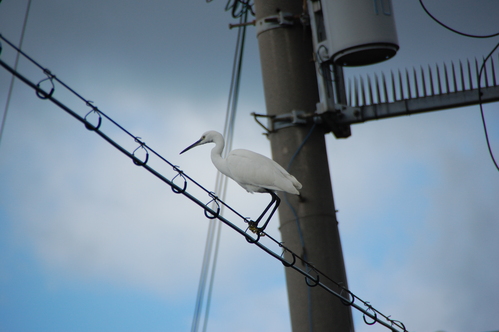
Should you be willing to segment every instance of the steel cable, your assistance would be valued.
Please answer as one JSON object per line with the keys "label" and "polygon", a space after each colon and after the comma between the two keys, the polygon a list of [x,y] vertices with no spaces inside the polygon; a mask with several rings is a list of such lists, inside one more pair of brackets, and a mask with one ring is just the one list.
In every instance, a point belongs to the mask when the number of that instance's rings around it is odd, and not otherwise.
{"label": "steel cable", "polygon": [[[47,92],[0,59],[0,65],[27,85],[33,89],[40,98],[50,101],[80,122],[89,130],[94,132],[132,160],[136,166],[142,167],[163,182],[169,185],[174,193],[181,194],[203,209],[205,216],[211,219],[217,219],[245,238],[248,243],[255,245],[268,254],[281,262],[285,267],[293,269],[304,276],[307,284],[311,287],[320,287],[340,300],[344,305],[348,305],[363,313],[366,324],[380,324],[395,332],[407,331],[403,323],[383,314],[369,303],[354,294],[340,283],[333,280],[312,264],[292,251],[267,233],[255,234],[249,233],[224,217],[220,213],[220,204],[231,211],[246,224],[250,221],[232,208],[212,192],[206,189],[176,166],[163,157],[142,141],[140,137],[134,136],[88,101],[64,84],[60,84],[76,95],[92,108],[91,112],[96,112],[99,116],[99,121],[97,125],[90,123],[85,116],[80,115],[59,101],[53,96],[53,92]],[[100,129],[101,119],[100,115],[132,137],[139,146],[131,152],[119,144]],[[170,179],[148,165],[149,152],[170,166],[176,174]],[[189,182],[209,195],[210,201],[206,204],[187,190]],[[260,242],[260,237],[263,235],[278,246],[283,253],[279,254]],[[135,155],[138,148],[146,150],[146,155],[142,160]],[[46,74],[46,70],[33,60],[30,60]],[[291,262],[284,258],[284,254],[291,255]],[[296,261],[300,261],[306,270],[297,266]],[[177,185],[178,178],[182,179],[183,183]],[[212,201],[216,203],[214,207],[208,206]],[[55,79],[55,75],[50,74],[51,79]],[[0,39],[6,40],[1,34]],[[329,285],[322,280],[328,281]],[[12,45],[8,40],[7,44]],[[372,320],[368,322],[368,318]]]}

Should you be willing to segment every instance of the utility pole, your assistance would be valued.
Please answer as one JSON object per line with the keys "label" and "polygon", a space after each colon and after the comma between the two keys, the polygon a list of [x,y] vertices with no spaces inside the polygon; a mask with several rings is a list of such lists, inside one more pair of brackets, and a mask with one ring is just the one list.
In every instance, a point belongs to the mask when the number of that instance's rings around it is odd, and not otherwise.
{"label": "utility pole", "polygon": [[[303,0],[255,0],[256,23],[261,62],[267,114],[276,116],[290,114],[294,111],[314,112],[319,99],[310,27],[300,24],[299,18],[303,10]],[[331,278],[347,287],[346,275],[333,197],[324,136],[325,131],[319,124],[291,165],[290,172],[304,185],[301,191],[302,199],[293,195],[288,195],[287,199],[297,213],[297,218],[285,202],[285,198],[281,195],[282,203],[279,209],[281,234],[284,245],[296,252]],[[308,286],[302,275],[291,269],[286,269],[286,277],[292,328],[293,332],[308,331],[319,332],[323,331],[346,332],[353,331],[353,324],[350,307],[345,305],[337,298],[320,288]],[[273,159],[285,167],[310,131],[312,123],[298,126],[290,126],[269,134]]]}
{"label": "utility pole", "polygon": [[[374,77],[373,86],[369,77],[354,81],[347,101],[342,66],[364,66],[384,61],[394,56],[399,48],[391,1],[347,0],[255,0],[255,23],[259,45],[267,113],[272,123],[269,135],[273,159],[285,167],[313,127],[303,119],[309,116],[321,117],[322,122],[315,129],[292,164],[290,171],[302,184],[302,199],[291,195],[287,198],[293,209],[282,203],[279,209],[281,235],[285,245],[332,279],[347,288],[346,275],[333,198],[324,137],[325,133],[332,132],[338,138],[348,138],[351,134],[350,125],[367,121],[491,102],[499,101],[499,85],[493,60],[489,54],[480,67],[475,59],[475,67],[469,61],[435,68],[406,70]],[[293,332],[310,331],[354,331],[350,307],[327,292],[309,286],[298,273],[291,269],[285,269],[292,326]],[[383,325],[390,328],[396,322],[387,318]]]}

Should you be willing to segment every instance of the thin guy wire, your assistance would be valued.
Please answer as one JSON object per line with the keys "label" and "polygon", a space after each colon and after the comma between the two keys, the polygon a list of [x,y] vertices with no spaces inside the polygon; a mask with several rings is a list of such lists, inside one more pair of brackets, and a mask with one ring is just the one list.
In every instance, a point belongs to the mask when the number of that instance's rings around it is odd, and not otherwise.
{"label": "thin guy wire", "polygon": [[[0,145],[1,143],[6,122],[12,94],[15,81],[15,77],[16,76],[12,75],[10,83],[5,106],[0,127]],[[30,10],[31,4],[31,0],[29,0],[27,5],[23,24],[19,44],[19,48],[22,48],[23,43]],[[14,70],[17,70],[19,59],[21,54],[18,52],[15,59]],[[1,51],[1,45],[0,47],[0,53]]]}
{"label": "thin guy wire", "polygon": [[[499,46],[499,42],[487,56],[483,61],[482,65],[479,72],[478,79],[478,89],[479,103],[482,122],[484,130],[485,137],[489,153],[490,156],[496,169],[499,171],[499,166],[495,158],[490,142],[485,118],[484,113],[482,100],[481,83],[481,77],[485,67],[486,63],[491,56],[496,50]],[[495,73],[492,74],[495,75]]]}
{"label": "thin guy wire", "polygon": [[452,28],[447,25],[443,23],[439,20],[433,15],[431,13],[425,6],[423,2],[423,0],[419,0],[420,4],[427,15],[431,18],[437,23],[443,27],[457,34],[468,37],[475,38],[490,38],[494,37],[499,36],[499,32],[497,33],[486,35],[477,35],[465,33]]}
{"label": "thin guy wire", "polygon": [[199,322],[199,318],[201,313],[205,287],[206,283],[206,279],[209,271],[209,264],[212,251],[213,237],[213,233],[215,229],[214,224],[215,226],[216,220],[210,220],[207,234],[204,253],[202,266],[201,271],[199,284],[197,294],[197,298],[195,308],[194,315],[191,327],[191,331],[195,332],[197,330]]}
{"label": "thin guy wire", "polygon": [[211,272],[210,276],[210,280],[208,290],[206,307],[203,324],[203,331],[206,331],[209,314],[211,306],[211,301],[213,288],[215,277],[216,265],[217,265],[219,249],[222,225],[222,222],[218,220],[215,223],[214,219],[212,222],[216,225],[217,231],[215,235],[216,240],[215,241],[214,255]]}
{"label": "thin guy wire", "polygon": [[230,10],[233,18],[239,18],[243,16],[243,15],[247,16],[248,11],[249,12],[255,17],[255,13],[253,9],[253,5],[252,0],[228,0],[227,4],[226,5],[225,10],[228,11]]}
{"label": "thin guy wire", "polygon": [[[499,42],[483,61],[479,72],[477,86],[478,84],[479,103],[480,111],[486,142],[490,156],[496,169],[499,171],[499,166],[494,156],[491,146],[486,123],[484,115],[482,99],[481,84],[481,76],[485,67],[487,61],[491,56],[495,50],[499,47]],[[430,13],[424,5],[422,0],[419,0],[420,3],[425,12],[436,22],[445,28],[457,34],[468,37],[475,38],[489,38],[499,36],[499,32],[494,34],[486,35],[476,35],[464,33],[460,31],[453,29],[441,22]]]}
{"label": "thin guy wire", "polygon": [[[223,153],[225,157],[231,149],[233,141],[233,133],[235,121],[235,115],[237,108],[237,104],[240,82],[240,78],[242,58],[244,48],[245,32],[245,26],[243,30],[239,30],[236,45],[236,50],[234,56],[234,62],[230,88],[224,128],[224,136],[227,147]],[[218,222],[218,231],[215,236],[216,236],[214,252],[214,259],[212,265],[212,269],[206,302],[206,306],[203,325],[203,331],[207,330],[208,321],[213,289],[218,252],[220,242],[221,226],[221,222]],[[216,188],[215,192],[220,193],[222,200],[225,200],[227,190],[228,178],[219,172],[217,171]],[[240,18],[241,22],[246,21],[247,13]],[[223,216],[223,206],[221,212]]]}
{"label": "thin guy wire", "polygon": [[[134,154],[130,152],[117,143],[98,128],[93,127],[87,120],[76,113],[53,97],[53,95],[46,92],[28,79],[13,69],[2,60],[0,58],[0,65],[18,78],[27,85],[36,91],[39,96],[49,100],[63,110],[100,136],[114,147],[134,161],[137,165],[142,167],[162,181],[170,186],[175,193],[183,195],[199,206],[205,211],[205,216],[208,213],[221,221],[244,237],[248,242],[257,246],[271,256],[275,258],[288,267],[293,269],[306,277],[306,280],[312,280],[314,286],[319,286],[328,292],[341,300],[343,304],[351,306],[363,313],[365,318],[366,316],[373,320],[373,324],[378,323],[395,332],[403,331],[407,331],[405,327],[401,322],[394,320],[380,312],[367,302],[362,300],[342,285],[332,279],[308,262],[266,233],[267,237],[277,244],[286,252],[290,253],[294,259],[291,263],[286,260],[280,255],[271,250],[259,241],[260,235],[251,235],[234,224],[225,218],[194,196],[189,193],[186,188],[182,188],[149,166],[146,162],[137,164],[137,158]],[[232,211],[245,222],[248,222],[244,217],[187,175],[176,166],[172,168],[187,181],[187,179],[210,195],[211,199],[215,199]],[[321,275],[341,289],[340,294],[319,280],[319,275]],[[297,259],[316,273],[315,277],[302,269],[295,265]],[[163,157],[158,155],[159,158],[170,165],[174,165]],[[363,308],[354,302],[358,299],[367,309]],[[343,296],[343,291],[347,292],[347,297]],[[379,320],[381,316],[384,320]],[[112,123],[116,123],[113,119]]]}
{"label": "thin guy wire", "polygon": [[[245,40],[246,27],[242,26],[238,31],[234,56],[231,81],[229,92],[224,129],[224,135],[227,148],[223,152],[224,158],[232,148],[234,127],[235,123],[235,117],[237,109],[240,81]],[[206,332],[207,328],[212,296],[219,247],[221,236],[221,222],[212,220],[209,227],[218,228],[217,232],[210,234],[215,238],[210,240],[211,244],[206,250],[213,251],[213,260],[211,263],[211,273],[209,277],[208,288],[208,292],[206,296],[206,304],[203,322],[203,326],[202,331]],[[198,297],[196,306],[200,310],[193,316],[193,324],[196,328],[191,331],[196,332],[199,322],[202,308],[204,300],[203,295],[207,280],[200,279],[199,288],[203,288],[203,292],[199,293],[202,297]],[[217,172],[215,192],[219,194],[222,200],[225,200],[227,189],[227,185],[228,179],[219,172]],[[240,23],[247,22],[247,12],[240,17]],[[203,266],[205,263],[210,266],[209,257],[207,262],[203,261]],[[220,214],[223,214],[223,206]],[[204,273],[208,274],[208,268]]]}

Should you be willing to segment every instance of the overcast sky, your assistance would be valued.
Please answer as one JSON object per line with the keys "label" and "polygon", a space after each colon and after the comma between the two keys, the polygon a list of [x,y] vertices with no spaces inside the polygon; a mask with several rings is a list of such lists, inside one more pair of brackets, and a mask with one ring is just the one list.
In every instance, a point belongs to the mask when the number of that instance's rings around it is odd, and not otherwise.
{"label": "overcast sky", "polygon": [[[146,172],[50,102],[39,99],[31,89],[16,80],[0,150],[0,331],[189,331],[191,324],[208,223],[201,209]],[[410,331],[499,331],[499,175],[488,153],[478,106],[353,125],[351,138],[338,140],[330,133],[326,138],[334,192],[350,290],[385,314],[403,322]],[[225,1],[96,1],[34,0],[32,4],[22,49],[135,135],[210,190],[214,187],[216,171],[210,160],[208,145],[179,156],[179,152],[208,129],[223,130],[237,30],[228,30],[228,24],[237,22],[224,9]],[[291,331],[283,266],[224,226],[208,331]],[[400,47],[396,57],[380,65],[346,70],[347,76],[447,63],[483,57],[499,42],[498,38],[479,40],[456,35],[432,22],[415,1],[397,0],[393,2]],[[256,33],[252,26],[248,31],[237,120],[233,147],[250,149],[270,156],[269,142],[249,113],[265,111]],[[428,8],[446,23],[467,33],[488,34],[499,32],[497,0],[428,0]],[[0,4],[0,34],[18,44],[28,0],[3,0]],[[245,215],[257,216],[268,201],[268,195],[250,195],[233,182],[228,189],[227,202]],[[499,160],[499,116],[496,103],[484,106],[491,144]],[[58,86],[54,96],[82,115],[89,109]],[[18,70],[36,83],[45,77],[42,72],[21,59]],[[0,109],[2,115],[11,77],[2,67],[0,71]],[[386,331],[382,326],[366,326],[354,311],[356,331]],[[15,53],[3,42],[2,60],[14,66]],[[267,231],[275,237],[280,238],[276,216]],[[103,132],[116,133],[109,123],[102,124]],[[162,168],[168,178],[174,175],[167,167]]]}

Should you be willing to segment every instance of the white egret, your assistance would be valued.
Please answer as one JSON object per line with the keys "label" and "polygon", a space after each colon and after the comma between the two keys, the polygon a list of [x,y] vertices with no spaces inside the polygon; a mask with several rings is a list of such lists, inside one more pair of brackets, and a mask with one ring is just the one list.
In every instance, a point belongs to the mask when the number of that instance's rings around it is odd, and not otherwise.
{"label": "white egret", "polygon": [[[283,191],[292,194],[300,195],[299,190],[303,187],[298,180],[277,163],[275,161],[255,152],[243,149],[232,150],[224,159],[221,154],[225,145],[223,136],[218,131],[207,131],[202,135],[200,139],[182,151],[181,154],[197,146],[209,143],[215,143],[215,147],[211,151],[211,159],[216,168],[222,173],[235,181],[250,193],[268,193],[272,196],[272,200],[257,220],[250,223],[250,229],[255,232],[260,233],[264,230],[268,223],[280,204],[280,199],[274,191]],[[276,203],[266,222],[261,228],[256,227],[262,218],[274,203]]]}

